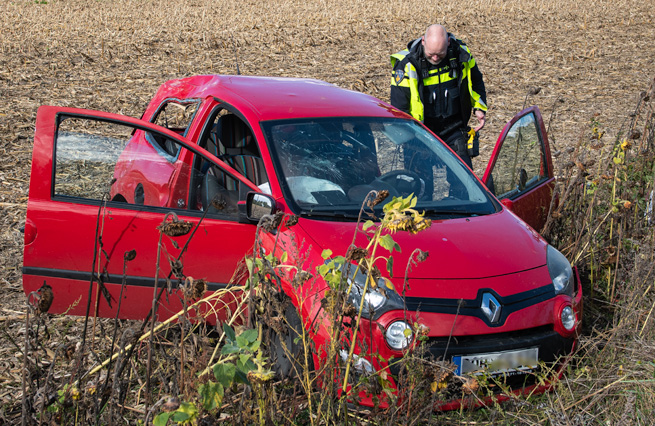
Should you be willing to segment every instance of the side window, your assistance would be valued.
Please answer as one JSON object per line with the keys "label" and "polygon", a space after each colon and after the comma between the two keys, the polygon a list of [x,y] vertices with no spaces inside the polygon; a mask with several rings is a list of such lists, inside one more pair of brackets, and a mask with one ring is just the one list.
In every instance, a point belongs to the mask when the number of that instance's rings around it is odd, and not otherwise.
{"label": "side window", "polygon": [[530,113],[521,118],[510,128],[502,145],[494,167],[491,179],[494,193],[500,198],[514,198],[537,185],[547,178],[538,124],[533,113]]}
{"label": "side window", "polygon": [[55,170],[53,196],[75,197],[94,200],[105,200],[111,190],[115,167],[121,154],[125,149],[131,137],[133,128],[92,120],[73,118],[66,118],[59,123],[55,146]]}
{"label": "side window", "polygon": [[[268,185],[268,180],[259,149],[251,129],[241,118],[225,109],[220,109],[212,120],[200,145],[232,167],[244,177],[265,190]],[[212,167],[209,172],[215,175],[219,184],[229,190],[238,192],[239,182],[224,172]],[[206,166],[200,165],[201,170]]]}
{"label": "side window", "polygon": [[[162,104],[159,110],[155,115],[152,121],[153,123],[166,128],[184,136],[187,132],[190,125],[200,104],[200,100],[190,100],[180,101],[175,99],[171,99]],[[164,153],[173,158],[177,156],[177,152],[174,146],[167,144],[167,139],[158,138],[153,135],[150,136],[154,136],[148,139],[152,144],[163,151]]]}
{"label": "side window", "polygon": [[167,128],[180,134],[184,135],[188,129],[194,116],[198,109],[200,102],[199,100],[189,100],[185,101],[169,100],[164,103],[156,114],[152,122],[160,126]]}
{"label": "side window", "polygon": [[[180,210],[193,210],[200,211],[210,208],[210,213],[236,217],[238,192],[229,192],[210,179],[203,179],[207,172],[191,165],[193,155],[176,142],[159,134],[134,129],[130,126],[84,118],[66,117],[59,122],[55,146],[55,170],[53,195],[61,199],[71,197],[96,201],[108,200],[137,206],[146,206]],[[154,137],[160,138],[180,154],[174,162],[169,161],[147,141]],[[204,159],[197,164],[208,164],[208,160]]]}

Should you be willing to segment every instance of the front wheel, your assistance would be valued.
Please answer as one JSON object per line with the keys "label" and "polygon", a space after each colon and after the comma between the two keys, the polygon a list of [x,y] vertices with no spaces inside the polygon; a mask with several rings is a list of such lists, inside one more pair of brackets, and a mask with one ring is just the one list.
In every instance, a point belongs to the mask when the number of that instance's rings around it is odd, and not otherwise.
{"label": "front wheel", "polygon": [[[291,303],[289,299],[286,299],[281,312],[277,317],[270,319],[272,324],[268,325],[270,336],[269,343],[270,360],[274,371],[280,379],[301,377],[303,372],[304,366],[305,346],[309,350],[309,341],[303,343],[302,323],[295,306]],[[309,369],[313,371],[313,357],[309,352]]]}

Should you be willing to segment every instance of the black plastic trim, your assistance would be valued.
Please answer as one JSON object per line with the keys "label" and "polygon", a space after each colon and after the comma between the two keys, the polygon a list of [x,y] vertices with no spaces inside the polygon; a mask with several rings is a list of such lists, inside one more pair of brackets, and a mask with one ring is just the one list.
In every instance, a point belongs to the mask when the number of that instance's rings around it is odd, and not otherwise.
{"label": "black plastic trim", "polygon": [[[33,267],[23,267],[22,271],[24,275],[29,275],[73,280],[90,282],[91,278],[90,272]],[[155,282],[154,277],[126,276],[125,278],[127,285],[141,287],[154,287]],[[121,285],[123,281],[123,276],[116,274],[104,274],[102,282],[104,283]],[[207,282],[207,289],[211,291],[227,288],[230,284],[222,283],[213,283]],[[165,277],[160,277],[160,285],[165,285]],[[172,286],[177,287],[175,281]]]}
{"label": "black plastic trim", "polygon": [[[498,327],[503,325],[509,315],[530,306],[537,304],[555,297],[555,291],[552,283],[547,285],[523,292],[508,296],[502,297],[492,289],[488,288],[479,289],[475,299],[458,299],[436,298],[414,297],[406,297],[406,307],[408,311],[415,311],[477,317],[482,320],[490,327]],[[499,321],[495,323],[491,323],[489,319],[482,311],[481,306],[483,294],[490,293],[501,303],[501,315]]]}

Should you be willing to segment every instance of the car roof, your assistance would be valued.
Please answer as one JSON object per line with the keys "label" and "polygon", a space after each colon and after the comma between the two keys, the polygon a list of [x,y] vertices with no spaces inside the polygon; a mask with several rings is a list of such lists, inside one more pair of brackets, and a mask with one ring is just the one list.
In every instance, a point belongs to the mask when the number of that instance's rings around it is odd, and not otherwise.
{"label": "car roof", "polygon": [[399,112],[384,102],[372,96],[339,87],[321,80],[303,78],[219,75],[200,75],[181,79],[170,80],[162,85],[153,99],[153,104],[159,104],[165,99],[173,98],[182,99],[215,97],[241,110],[249,109],[260,121],[306,117],[347,116],[369,116],[390,117],[399,116]]}

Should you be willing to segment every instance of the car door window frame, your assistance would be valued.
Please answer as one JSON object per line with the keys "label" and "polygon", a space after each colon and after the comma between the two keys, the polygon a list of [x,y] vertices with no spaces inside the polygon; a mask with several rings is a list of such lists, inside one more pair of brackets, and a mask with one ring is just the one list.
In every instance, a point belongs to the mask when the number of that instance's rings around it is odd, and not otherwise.
{"label": "car door window frame", "polygon": [[[132,136],[137,129],[148,133],[153,132],[162,137],[168,138],[194,154],[199,155],[219,168],[250,191],[261,192],[256,186],[227,164],[209,152],[171,130],[149,122],[115,114],[107,113],[99,113],[95,111],[67,108],[66,111],[60,111],[56,113],[52,157],[53,163],[50,190],[50,200],[77,203],[91,205],[98,205],[104,202],[102,199],[72,196],[55,193],[57,154],[58,140],[62,122],[68,118],[98,121],[118,125],[127,126],[132,129]],[[108,204],[125,209],[138,210],[167,211],[174,210],[192,216],[198,216],[203,215],[203,211],[189,208],[189,203],[184,207],[165,207],[128,203],[116,200],[105,200]],[[188,194],[191,189],[186,189]],[[236,218],[226,218],[229,219],[236,220]]]}
{"label": "car door window frame", "polygon": [[[509,122],[505,126],[499,137],[493,152],[488,166],[483,177],[484,184],[500,199],[505,199],[514,200],[522,196],[526,193],[538,187],[553,178],[553,167],[546,133],[541,115],[536,105],[523,110],[518,114]],[[514,126],[526,117],[532,115],[533,121],[539,143],[540,163],[540,173],[529,179],[524,187],[516,186],[518,187],[498,195],[494,187],[493,176],[499,156],[510,132]],[[538,179],[534,180],[536,176]]]}

